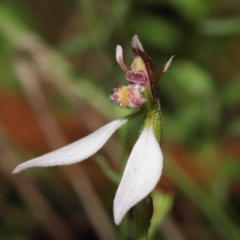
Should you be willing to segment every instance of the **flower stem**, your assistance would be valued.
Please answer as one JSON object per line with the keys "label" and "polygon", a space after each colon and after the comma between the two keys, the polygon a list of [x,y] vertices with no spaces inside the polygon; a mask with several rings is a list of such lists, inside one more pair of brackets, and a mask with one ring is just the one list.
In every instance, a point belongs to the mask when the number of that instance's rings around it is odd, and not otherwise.
{"label": "flower stem", "polygon": [[153,204],[152,197],[149,195],[137,204],[134,208],[134,220],[136,228],[137,238],[135,239],[140,240],[148,240],[148,232],[150,225],[151,220],[153,213]]}

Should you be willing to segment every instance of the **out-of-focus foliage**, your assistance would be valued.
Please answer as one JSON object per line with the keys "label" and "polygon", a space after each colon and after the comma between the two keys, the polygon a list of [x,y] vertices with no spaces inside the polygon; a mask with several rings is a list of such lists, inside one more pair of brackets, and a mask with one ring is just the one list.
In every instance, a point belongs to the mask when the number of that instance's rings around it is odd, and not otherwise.
{"label": "out-of-focus foliage", "polygon": [[115,61],[115,44],[123,45],[125,63],[130,66],[133,56],[130,43],[133,35],[137,33],[154,64],[156,73],[172,55],[176,55],[169,70],[159,81],[157,91],[161,101],[164,120],[164,135],[162,149],[165,156],[164,174],[160,182],[161,196],[158,192],[154,195],[157,205],[151,235],[151,239],[240,239],[240,210],[239,206],[240,186],[240,117],[240,5],[240,1],[176,0],[124,1],[116,0],[66,0],[16,1],[2,0],[0,4],[0,191],[0,239],[134,239],[134,228],[130,213],[119,228],[114,227],[112,217],[112,202],[121,171],[127,158],[129,151],[137,138],[141,119],[122,128],[119,135],[111,140],[96,158],[73,166],[44,169],[32,169],[13,176],[10,171],[19,163],[35,156],[57,148],[86,135],[110,120],[131,112],[119,108],[109,101],[108,95],[114,87],[126,84],[124,74]]}

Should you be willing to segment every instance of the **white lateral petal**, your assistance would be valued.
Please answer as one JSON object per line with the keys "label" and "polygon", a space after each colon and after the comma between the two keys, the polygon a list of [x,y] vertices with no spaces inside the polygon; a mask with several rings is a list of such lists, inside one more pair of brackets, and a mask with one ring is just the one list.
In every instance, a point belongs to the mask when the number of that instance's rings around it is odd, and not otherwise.
{"label": "white lateral petal", "polygon": [[123,217],[131,207],[135,205],[145,197],[152,192],[159,180],[162,172],[163,162],[163,158],[161,150],[159,145],[155,137],[152,127],[149,127],[144,129],[134,147],[131,153],[125,168],[122,179],[118,188],[114,201],[114,220],[117,225],[120,223]]}
{"label": "white lateral petal", "polygon": [[116,59],[118,63],[120,59],[121,61],[123,58],[123,51],[121,46],[119,45],[117,45],[116,50]]}
{"label": "white lateral petal", "polygon": [[168,69],[169,68],[171,63],[174,56],[174,54],[168,61],[165,65],[163,71],[164,74]]}
{"label": "white lateral petal", "polygon": [[33,159],[23,163],[17,166],[13,171],[14,174],[28,168],[32,167],[41,166],[43,167],[61,165],[66,165],[76,163],[86,159],[96,153],[107,141],[116,130],[129,120],[127,117],[125,118],[118,119],[109,123],[97,130],[91,134],[73,143],[54,151],[39,157]]}
{"label": "white lateral petal", "polygon": [[128,71],[128,69],[125,64],[123,58],[123,51],[121,46],[119,45],[117,45],[116,50],[116,60],[123,71],[126,72]]}

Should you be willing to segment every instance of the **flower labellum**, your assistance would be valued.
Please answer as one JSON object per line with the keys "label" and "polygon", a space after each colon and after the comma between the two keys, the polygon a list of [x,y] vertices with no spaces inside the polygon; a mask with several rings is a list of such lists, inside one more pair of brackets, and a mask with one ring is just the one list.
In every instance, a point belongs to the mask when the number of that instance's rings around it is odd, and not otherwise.
{"label": "flower labellum", "polygon": [[139,108],[143,105],[146,100],[142,95],[143,90],[144,92],[144,87],[138,84],[132,84],[134,85],[122,86],[121,86],[118,88],[113,89],[112,94],[111,92],[110,99],[112,100],[119,106],[123,108]]}
{"label": "flower labellum", "polygon": [[116,59],[119,65],[124,72],[128,85],[114,88],[109,98],[120,107],[125,108],[138,108],[140,111],[122,118],[112,121],[89,135],[75,142],[57,150],[18,165],[12,172],[17,173],[28,168],[35,167],[42,167],[64,165],[76,163],[85,160],[97,152],[105,144],[115,131],[125,123],[140,115],[144,115],[144,119],[139,138],[134,146],[126,165],[121,181],[118,187],[114,201],[114,222],[118,225],[128,210],[152,192],[159,181],[162,172],[163,164],[163,157],[160,145],[162,137],[162,117],[160,111],[160,104],[156,94],[156,85],[158,80],[167,70],[170,65],[172,57],[160,71],[154,79],[153,74],[153,65],[149,56],[145,53],[142,45],[137,36],[135,35],[132,41],[132,48],[135,56],[130,69],[127,68],[123,59],[123,49],[118,45],[116,49]]}

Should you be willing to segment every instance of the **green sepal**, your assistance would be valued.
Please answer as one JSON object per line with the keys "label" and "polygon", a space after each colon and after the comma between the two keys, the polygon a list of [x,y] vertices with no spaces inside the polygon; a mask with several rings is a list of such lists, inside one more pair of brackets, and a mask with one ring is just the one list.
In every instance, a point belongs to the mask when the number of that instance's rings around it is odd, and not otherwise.
{"label": "green sepal", "polygon": [[143,129],[150,126],[152,127],[156,138],[159,144],[161,144],[163,128],[163,120],[161,112],[160,101],[160,99],[155,99],[152,105],[151,104],[151,108],[147,108],[143,109],[146,111],[145,114],[144,123],[143,121],[142,129]]}

